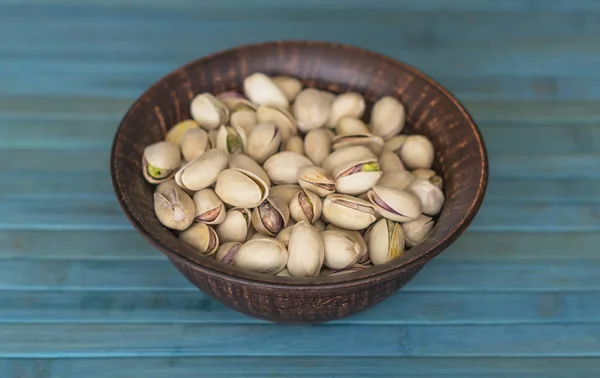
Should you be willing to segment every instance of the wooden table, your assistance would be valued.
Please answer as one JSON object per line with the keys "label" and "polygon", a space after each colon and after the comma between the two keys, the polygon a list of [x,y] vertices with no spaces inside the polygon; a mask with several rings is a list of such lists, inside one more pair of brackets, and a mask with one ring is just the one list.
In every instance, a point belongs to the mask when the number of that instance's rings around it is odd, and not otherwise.
{"label": "wooden table", "polygon": [[[433,0],[202,0],[0,0],[0,158],[4,179],[0,187],[0,378],[195,377],[400,377],[599,377],[600,364],[600,146],[600,4],[592,0],[455,1]],[[113,197],[108,170],[109,149],[119,120],[135,98],[165,73],[197,57],[238,44],[277,39],[317,39],[348,43],[378,51],[418,66],[453,91],[472,113],[487,140],[492,174],[487,198],[477,220],[457,243],[429,264],[404,290],[379,306],[358,315],[322,326],[278,326],[240,315],[202,295],[129,226]]]}

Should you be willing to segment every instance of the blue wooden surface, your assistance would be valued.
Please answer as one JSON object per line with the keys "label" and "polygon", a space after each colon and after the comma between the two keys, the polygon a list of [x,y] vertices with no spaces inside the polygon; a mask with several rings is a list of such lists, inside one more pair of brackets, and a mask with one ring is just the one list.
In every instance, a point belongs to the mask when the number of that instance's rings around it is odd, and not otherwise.
{"label": "blue wooden surface", "polygon": [[[592,0],[418,0],[173,0],[0,0],[0,158],[4,179],[0,187],[0,378],[198,377],[574,377],[597,377],[600,370],[600,72],[600,3]],[[459,241],[428,265],[406,288],[374,309],[327,325],[308,327],[281,327],[243,316],[202,295],[129,226],[113,198],[107,167],[111,139],[122,115],[137,96],[160,76],[192,59],[238,44],[275,39],[317,39],[348,43],[382,52],[417,66],[447,86],[463,101],[480,125],[490,152],[491,179],[486,201],[476,221]]]}

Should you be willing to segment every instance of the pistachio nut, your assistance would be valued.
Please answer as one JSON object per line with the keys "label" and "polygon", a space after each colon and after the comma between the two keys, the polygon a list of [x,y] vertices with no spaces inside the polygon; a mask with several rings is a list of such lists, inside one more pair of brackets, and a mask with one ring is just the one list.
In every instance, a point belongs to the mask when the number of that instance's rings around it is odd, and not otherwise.
{"label": "pistachio nut", "polygon": [[207,188],[194,193],[193,199],[196,211],[195,214],[195,221],[212,225],[219,224],[224,221],[226,214],[225,206],[223,203],[215,193],[213,189]]}
{"label": "pistachio nut", "polygon": [[297,121],[300,131],[305,133],[311,130],[321,128],[326,122],[329,117],[331,108],[331,102],[325,97],[324,92],[311,88],[307,88],[300,92],[296,98],[292,110],[294,116]]}
{"label": "pistachio nut", "polygon": [[254,208],[264,201],[269,196],[269,188],[265,182],[256,175],[249,171],[237,168],[223,170],[219,175],[216,181],[215,190],[216,194],[220,197],[223,202],[233,207],[248,208]]}
{"label": "pistachio nut", "polygon": [[363,121],[357,118],[351,117],[342,117],[338,122],[336,128],[336,132],[338,135],[342,135],[365,134],[370,133],[370,131]]}
{"label": "pistachio nut", "polygon": [[359,256],[357,263],[364,264],[369,262],[368,248],[364,238],[359,231],[351,230],[347,230],[339,227],[333,224],[328,224],[325,230],[333,230],[345,233],[354,239],[358,246],[360,251]]}
{"label": "pistachio nut", "polygon": [[300,169],[297,176],[299,185],[304,189],[316,193],[319,197],[324,197],[335,192],[335,182],[333,178],[333,175],[323,168],[315,166],[308,166]]}
{"label": "pistachio nut", "polygon": [[303,221],[307,221],[312,224],[320,218],[322,210],[322,202],[318,195],[310,191],[301,188],[289,203],[289,208],[292,218],[298,222]]}
{"label": "pistachio nut", "polygon": [[331,194],[325,198],[322,208],[323,214],[327,222],[348,230],[359,230],[367,227],[376,220],[376,211],[372,204],[364,200],[354,197],[342,194]]}
{"label": "pistachio nut", "polygon": [[219,239],[214,229],[204,223],[194,223],[187,229],[179,234],[179,238],[185,243],[193,247],[203,255],[211,255],[215,253],[219,246]]}
{"label": "pistachio nut", "polygon": [[363,96],[355,92],[346,92],[337,96],[331,105],[330,115],[326,123],[328,127],[332,128],[336,127],[338,122],[341,118],[349,116],[356,118],[361,118],[364,113],[366,105]]}
{"label": "pistachio nut", "polygon": [[316,165],[320,166],[326,158],[330,155],[332,139],[333,139],[331,131],[326,129],[321,128],[309,131],[306,135],[304,141],[304,150],[308,158]]}
{"label": "pistachio nut", "polygon": [[161,224],[168,228],[176,230],[184,230],[190,226],[194,219],[195,213],[195,208],[194,203],[190,196],[178,187],[172,187],[154,193],[154,209],[157,217]]}
{"label": "pistachio nut", "polygon": [[337,97],[335,94],[325,90],[319,90],[320,93],[322,97],[330,107],[336,98]]}
{"label": "pistachio nut", "polygon": [[179,167],[181,162],[181,154],[178,146],[170,142],[162,141],[150,145],[145,148],[143,152],[142,165],[144,179],[150,183],[157,184],[168,180]]}
{"label": "pistachio nut", "polygon": [[233,91],[229,91],[220,93],[217,97],[228,109],[231,112],[242,110],[256,110],[258,105],[250,101],[242,94],[238,92]]}
{"label": "pistachio nut", "polygon": [[417,196],[421,203],[422,213],[431,216],[437,215],[441,210],[445,200],[442,190],[426,179],[416,179],[407,190]]}
{"label": "pistachio nut", "polygon": [[376,223],[375,223],[371,229],[368,239],[368,244],[370,259],[374,265],[380,265],[398,257],[404,252],[405,243],[403,230],[400,224],[391,220],[383,218]]}
{"label": "pistachio nut", "polygon": [[417,179],[421,179],[420,178],[429,180],[430,182],[439,188],[442,189],[443,185],[443,179],[439,176],[438,176],[434,170],[428,169],[419,168],[417,169],[416,169],[411,172],[413,176]]}
{"label": "pistachio nut", "polygon": [[[170,189],[175,188],[179,188],[179,187],[173,178],[168,180],[161,183],[156,186],[154,191],[155,193],[159,193],[161,194]],[[191,194],[193,195],[193,191]]]}
{"label": "pistachio nut", "polygon": [[282,151],[268,158],[265,162],[263,166],[269,177],[274,184],[297,184],[298,180],[297,176],[298,172],[301,168],[313,165],[311,161],[305,156],[289,151]]}
{"label": "pistachio nut", "polygon": [[362,134],[338,135],[333,139],[332,146],[333,150],[337,150],[344,147],[353,146],[364,146],[370,149],[375,155],[379,155],[382,151],[384,143],[383,138],[367,133]]}
{"label": "pistachio nut", "polygon": [[382,137],[384,140],[388,140],[397,135],[404,127],[406,115],[404,105],[394,97],[389,96],[385,96],[376,101],[373,106],[371,113],[370,125],[372,134]]}
{"label": "pistachio nut", "polygon": [[240,153],[244,151],[244,147],[246,143],[246,135],[243,129],[221,125],[218,130],[216,138],[216,147],[225,151],[230,154]]}
{"label": "pistachio nut", "polygon": [[283,202],[279,197],[270,196],[257,207],[252,210],[252,226],[260,233],[273,237],[277,235],[280,231],[286,227],[290,217],[290,211],[287,203]]}
{"label": "pistachio nut", "polygon": [[286,140],[298,134],[298,127],[294,118],[288,111],[284,109],[266,106],[260,106],[256,112],[258,121],[261,123],[266,122],[273,122],[279,130],[282,140]]}
{"label": "pistachio nut", "polygon": [[301,155],[304,155],[304,142],[301,137],[297,136],[293,136],[286,141],[284,145],[284,151],[290,151],[295,152]]}
{"label": "pistachio nut", "polygon": [[334,276],[343,275],[351,273],[359,272],[372,267],[371,263],[367,265],[359,264],[358,263],[348,268],[336,270],[329,269],[325,272],[324,272],[320,275],[329,276]]}
{"label": "pistachio nut", "polygon": [[228,156],[226,152],[220,149],[211,149],[190,162],[183,167],[176,173],[175,178],[178,185],[184,189],[198,191],[208,187],[214,184],[218,176],[227,166],[228,160]]}
{"label": "pistachio nut", "polygon": [[230,125],[235,128],[239,128],[243,130],[248,137],[259,122],[255,111],[249,110],[239,110],[232,113],[230,117]]}
{"label": "pistachio nut", "polygon": [[251,220],[251,213],[249,209],[241,208],[233,208],[226,212],[225,218],[222,223],[216,226],[216,231],[221,242],[244,242],[247,238]]}
{"label": "pistachio nut", "polygon": [[420,135],[411,135],[405,141],[400,150],[400,157],[407,168],[412,169],[423,168],[430,169],[434,160],[434,147],[427,137]]}
{"label": "pistachio nut", "polygon": [[284,202],[289,204],[294,195],[300,190],[300,186],[293,184],[285,184],[283,185],[279,185],[275,186],[270,189],[270,195],[279,198]]}
{"label": "pistachio nut", "polygon": [[387,151],[389,152],[383,151],[379,158],[380,167],[382,172],[404,171],[406,170],[401,160],[396,154],[392,152]]}
{"label": "pistachio nut", "polygon": [[204,129],[198,128],[192,128],[183,134],[180,141],[180,146],[182,155],[184,159],[188,161],[192,161],[206,152],[212,148],[212,145],[207,133]]}
{"label": "pistachio nut", "polygon": [[403,145],[409,136],[405,135],[397,135],[385,141],[383,148],[383,152],[392,152],[399,156],[400,156],[400,151]]}
{"label": "pistachio nut", "polygon": [[234,256],[237,252],[237,250],[241,247],[242,243],[240,242],[231,241],[229,242],[225,242],[221,244],[218,248],[216,253],[214,256],[216,261],[218,261],[228,265],[232,265]]}
{"label": "pistachio nut", "polygon": [[324,244],[319,230],[314,227],[309,223],[305,221],[300,221],[294,227],[291,233],[288,245],[289,258],[287,262],[287,267],[291,275],[295,277],[314,277],[318,274],[323,264],[324,258]]}
{"label": "pistachio nut", "polygon": [[258,232],[254,234],[253,234],[249,240],[262,239],[273,239],[272,237]]}
{"label": "pistachio nut", "polygon": [[222,262],[244,270],[261,273],[270,274],[276,274],[284,269],[288,260],[288,252],[283,244],[278,240],[271,238],[260,238],[249,240],[237,248],[233,247],[225,253],[225,257],[221,260]]}
{"label": "pistachio nut", "polygon": [[405,191],[388,188],[381,186],[374,186],[373,189],[368,192],[368,197],[370,201],[381,215],[386,218],[399,222],[407,222],[416,219],[421,213],[421,204],[418,198],[413,194]]}
{"label": "pistachio nut", "polygon": [[287,247],[289,243],[289,241],[294,225],[289,225],[283,229],[277,234],[276,239],[280,241]]}
{"label": "pistachio nut", "polygon": [[228,168],[233,169],[239,168],[250,172],[259,177],[263,181],[265,182],[268,187],[270,187],[271,183],[269,178],[267,174],[261,166],[255,161],[250,157],[244,154],[239,153],[239,154],[230,155]]}
{"label": "pistachio nut", "polygon": [[210,93],[201,93],[193,98],[190,105],[190,110],[192,117],[199,125],[207,130],[217,129],[220,125],[227,124],[229,120],[229,110],[224,104]]}
{"label": "pistachio nut", "polygon": [[404,190],[408,188],[412,183],[415,179],[413,175],[408,171],[393,171],[391,172],[384,172],[376,185],[380,186],[400,190]]}
{"label": "pistachio nut", "polygon": [[414,220],[402,224],[403,229],[405,237],[405,242],[408,247],[413,247],[421,243],[431,231],[435,223],[431,217],[422,214]]}
{"label": "pistachio nut", "polygon": [[376,156],[373,152],[366,147],[362,146],[352,146],[348,147],[340,148],[334,151],[323,161],[322,166],[326,171],[332,172],[337,167],[344,164],[354,161],[367,158],[375,158]]}
{"label": "pistachio nut", "polygon": [[186,132],[192,129],[198,129],[200,126],[196,121],[189,119],[176,123],[167,133],[165,139],[168,142],[170,142],[176,145],[180,145],[182,137]]}
{"label": "pistachio nut", "polygon": [[300,80],[296,78],[289,76],[276,76],[272,78],[273,83],[281,90],[289,102],[291,103],[301,91],[303,86]]}
{"label": "pistachio nut", "polygon": [[288,108],[289,104],[288,99],[280,88],[275,84],[271,78],[263,73],[257,72],[246,77],[243,82],[244,93],[249,100],[259,105],[264,105],[278,107],[285,109]]}
{"label": "pistachio nut", "polygon": [[441,177],[437,175],[430,177],[429,180],[432,184],[440,189],[444,188],[443,187],[443,181],[442,177]]}
{"label": "pistachio nut", "polygon": [[263,123],[259,123],[251,133],[248,138],[245,153],[252,158],[258,163],[261,164],[278,151],[282,141],[280,131],[273,122],[265,122]]}
{"label": "pistachio nut", "polygon": [[329,230],[321,233],[323,239],[325,250],[324,265],[332,269],[345,269],[355,264],[358,260],[361,252],[360,247],[353,237],[343,232],[335,230]]}
{"label": "pistachio nut", "polygon": [[324,231],[326,228],[327,224],[320,218],[313,223],[313,225],[320,231]]}
{"label": "pistachio nut", "polygon": [[366,192],[374,186],[380,178],[382,173],[379,169],[379,164],[376,158],[367,158],[347,163],[339,166],[334,169],[333,174],[336,190],[339,193],[355,195]]}
{"label": "pistachio nut", "polygon": [[276,276],[291,277],[291,275],[288,269],[286,268],[283,269],[283,270],[276,274]]}

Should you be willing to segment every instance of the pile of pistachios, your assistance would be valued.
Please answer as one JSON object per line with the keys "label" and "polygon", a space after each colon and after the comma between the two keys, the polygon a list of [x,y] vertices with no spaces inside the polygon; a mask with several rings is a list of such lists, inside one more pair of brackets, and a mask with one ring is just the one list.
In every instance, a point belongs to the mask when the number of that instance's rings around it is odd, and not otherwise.
{"label": "pile of pistachios", "polygon": [[390,261],[423,241],[431,231],[444,203],[443,180],[432,168],[435,148],[426,136],[401,134],[405,123],[405,107],[393,96],[386,96],[373,103],[368,121],[365,116],[367,105],[362,95],[354,92],[336,94],[313,88],[304,88],[298,79],[287,76],[270,77],[262,73],[253,73],[243,80],[243,93],[231,91],[218,94],[200,93],[193,98],[190,105],[191,118],[175,124],[167,133],[165,140],[145,147],[143,157],[143,174],[148,183],[157,184],[154,194],[154,209],[158,220],[198,253],[244,270],[281,276],[309,277],[350,273]]}

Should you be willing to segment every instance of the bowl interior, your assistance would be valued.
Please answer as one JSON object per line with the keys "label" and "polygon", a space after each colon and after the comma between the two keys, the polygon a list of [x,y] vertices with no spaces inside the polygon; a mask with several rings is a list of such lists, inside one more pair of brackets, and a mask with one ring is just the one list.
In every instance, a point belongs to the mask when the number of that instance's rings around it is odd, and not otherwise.
{"label": "bowl interior", "polygon": [[477,128],[466,111],[449,93],[433,81],[413,68],[381,55],[348,46],[316,42],[281,42],[245,46],[215,54],[191,63],[173,72],[155,84],[135,102],[123,119],[114,141],[111,162],[113,183],[117,197],[126,215],[137,230],[157,248],[171,258],[182,259],[209,274],[227,274],[237,279],[289,285],[309,285],[308,279],[293,279],[245,272],[219,263],[208,257],[197,257],[192,248],[179,241],[175,234],[161,225],[153,213],[153,187],[144,180],[141,167],[142,153],[145,146],[163,139],[168,129],[178,122],[189,118],[189,103],[196,94],[203,92],[218,93],[229,90],[240,90],[244,77],[258,71],[271,75],[290,75],[301,79],[305,86],[321,88],[337,93],[353,90],[364,95],[369,105],[382,96],[391,95],[399,99],[406,107],[407,119],[404,133],[417,133],[429,136],[436,150],[435,170],[443,175],[446,201],[435,226],[426,241],[392,261],[361,272],[333,277],[310,279],[310,285],[363,279],[395,270],[406,270],[435,256],[453,242],[474,218],[483,199],[487,183],[487,161],[485,147]]}

